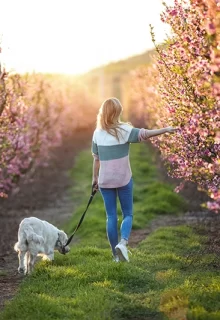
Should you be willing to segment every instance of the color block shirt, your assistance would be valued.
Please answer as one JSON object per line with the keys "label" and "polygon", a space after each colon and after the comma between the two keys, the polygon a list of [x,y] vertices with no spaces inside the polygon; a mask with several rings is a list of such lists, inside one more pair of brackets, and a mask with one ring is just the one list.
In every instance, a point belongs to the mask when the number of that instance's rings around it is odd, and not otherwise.
{"label": "color block shirt", "polygon": [[99,159],[100,163],[99,175],[98,182],[99,187],[104,188],[116,188],[124,186],[128,184],[132,176],[129,158],[129,149],[130,143],[137,143],[145,140],[148,138],[147,131],[149,130],[144,129],[134,128],[127,124],[121,124],[119,136],[119,141],[113,136],[106,131],[101,129],[97,129],[94,131],[92,143],[92,153],[94,158]]}

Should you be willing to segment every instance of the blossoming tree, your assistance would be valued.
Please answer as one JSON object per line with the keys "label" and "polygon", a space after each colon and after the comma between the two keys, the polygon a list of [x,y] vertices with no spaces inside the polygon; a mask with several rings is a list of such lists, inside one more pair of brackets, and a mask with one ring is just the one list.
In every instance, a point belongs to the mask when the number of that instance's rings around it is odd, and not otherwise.
{"label": "blossoming tree", "polygon": [[[73,82],[68,81],[61,77],[49,78],[44,75],[8,75],[2,70],[0,78],[0,198],[7,198],[10,193],[19,182],[21,178],[28,179],[39,165],[47,165],[51,154],[51,149],[65,142],[64,138],[70,136],[72,137],[75,130],[81,127],[87,127],[93,123],[95,119],[96,110],[94,106],[94,102],[85,93],[85,89]],[[88,117],[84,113],[87,109]]]}
{"label": "blossoming tree", "polygon": [[[219,112],[220,100],[220,54],[219,27],[220,1],[191,0],[193,1],[175,0],[173,6],[167,6],[161,16],[162,21],[170,25],[173,34],[163,45],[159,46],[155,43],[153,28],[151,32],[157,53],[156,64],[158,71],[153,80],[155,87],[153,94],[148,92],[150,88],[139,90],[139,100],[143,101],[143,95],[146,102],[152,95],[159,102],[153,113],[146,103],[146,112],[150,112],[151,116],[157,125],[172,125],[180,129],[177,133],[169,137],[163,136],[159,137],[156,143],[160,148],[162,155],[167,162],[170,175],[179,178],[196,182],[200,189],[205,190],[213,200],[206,205],[217,212],[220,208],[220,193],[219,188],[220,182],[219,153],[220,149],[218,132],[220,116]],[[145,83],[151,83],[152,79],[148,75],[144,79]],[[140,81],[136,76],[134,82]]]}

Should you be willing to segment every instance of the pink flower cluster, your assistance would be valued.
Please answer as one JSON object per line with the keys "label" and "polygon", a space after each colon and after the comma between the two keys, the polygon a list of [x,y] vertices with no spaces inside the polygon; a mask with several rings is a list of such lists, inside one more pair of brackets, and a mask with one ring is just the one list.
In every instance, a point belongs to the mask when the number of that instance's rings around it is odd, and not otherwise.
{"label": "pink flower cluster", "polygon": [[[206,205],[217,212],[220,204],[220,164],[219,126],[220,120],[219,105],[220,90],[218,92],[220,74],[219,70],[220,60],[219,31],[220,23],[219,12],[219,0],[213,5],[214,1],[197,0],[193,1],[175,0],[172,7],[167,6],[161,17],[162,21],[170,25],[172,29],[172,36],[161,47],[155,43],[157,53],[156,64],[158,71],[152,80],[148,71],[142,69],[143,79],[140,85],[141,89],[136,90],[136,101],[157,101],[154,110],[145,103],[145,113],[149,113],[150,120],[149,127],[153,122],[157,125],[170,125],[181,128],[176,134],[160,136],[155,143],[160,148],[163,157],[167,162],[170,175],[179,178],[196,182],[199,188],[206,191],[213,200]],[[153,80],[154,90],[153,95],[147,87]],[[137,77],[132,81],[137,83],[141,80]],[[154,35],[152,29],[152,37],[154,42]]]}

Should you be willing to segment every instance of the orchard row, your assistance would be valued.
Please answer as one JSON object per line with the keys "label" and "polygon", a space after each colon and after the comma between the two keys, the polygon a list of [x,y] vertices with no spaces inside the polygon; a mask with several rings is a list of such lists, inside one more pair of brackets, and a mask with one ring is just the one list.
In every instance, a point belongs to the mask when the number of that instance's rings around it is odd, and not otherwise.
{"label": "orchard row", "polygon": [[[205,190],[212,200],[207,203],[208,208],[218,212],[220,208],[220,161],[219,157],[220,151],[220,135],[219,131],[220,115],[220,1],[204,0],[196,0],[186,1],[176,0],[172,7],[166,6],[164,11],[161,15],[161,20],[171,27],[172,32],[163,45],[156,45],[153,28],[151,28],[152,39],[155,45],[157,54],[152,65],[140,68],[133,72],[131,83],[132,91],[130,106],[137,106],[136,115],[145,119],[145,125],[149,127],[172,126],[180,128],[175,135],[162,136],[153,142],[160,148],[171,176],[195,182],[201,190]],[[177,190],[181,188],[182,184]]]}
{"label": "orchard row", "polygon": [[30,75],[21,75],[15,74],[8,75],[2,70],[0,82],[0,198],[7,198],[10,193],[21,179],[28,181],[32,177],[34,172],[39,165],[46,166],[50,158],[52,149],[64,142],[69,137],[74,139],[75,131],[80,128],[86,128],[94,124],[96,112],[95,102],[88,96],[84,87],[75,80],[64,76],[55,76],[34,74]]}

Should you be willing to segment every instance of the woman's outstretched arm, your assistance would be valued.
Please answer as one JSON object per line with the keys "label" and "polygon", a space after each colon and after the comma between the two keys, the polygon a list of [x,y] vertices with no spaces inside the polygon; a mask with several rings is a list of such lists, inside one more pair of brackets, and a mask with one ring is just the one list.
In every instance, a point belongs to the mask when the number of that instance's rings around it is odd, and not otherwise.
{"label": "woman's outstretched arm", "polygon": [[173,133],[177,131],[178,129],[179,128],[167,127],[166,128],[156,129],[149,130],[147,129],[140,129],[144,131],[145,132],[140,132],[140,135],[145,139],[149,138],[163,134],[168,133]]}

